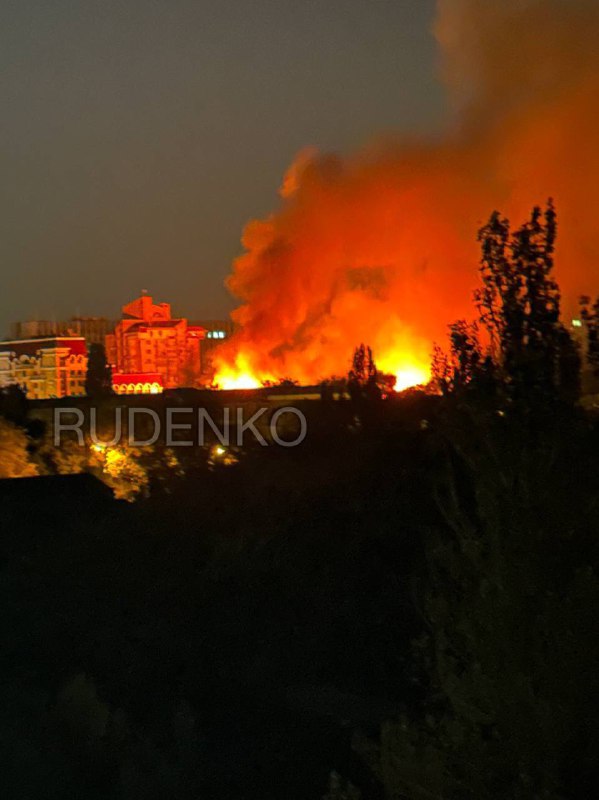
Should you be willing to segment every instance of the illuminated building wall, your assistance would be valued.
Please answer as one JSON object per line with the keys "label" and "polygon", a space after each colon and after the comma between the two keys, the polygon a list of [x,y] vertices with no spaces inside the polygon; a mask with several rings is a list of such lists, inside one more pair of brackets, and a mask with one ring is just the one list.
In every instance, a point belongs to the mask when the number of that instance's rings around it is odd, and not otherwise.
{"label": "illuminated building wall", "polygon": [[20,339],[0,342],[0,388],[18,384],[31,399],[45,399],[84,395],[87,366],[87,349],[85,339],[81,337],[48,337],[33,339]]}
{"label": "illuminated building wall", "polygon": [[114,390],[120,393],[140,393],[140,386],[146,394],[150,385],[155,392],[157,387],[164,388],[192,387],[199,384],[201,372],[201,344],[206,332],[203,327],[190,325],[185,318],[172,319],[170,305],[166,303],[154,304],[152,297],[145,294],[122,308],[123,318],[116,326],[114,333],[106,337],[107,360],[112,365]]}

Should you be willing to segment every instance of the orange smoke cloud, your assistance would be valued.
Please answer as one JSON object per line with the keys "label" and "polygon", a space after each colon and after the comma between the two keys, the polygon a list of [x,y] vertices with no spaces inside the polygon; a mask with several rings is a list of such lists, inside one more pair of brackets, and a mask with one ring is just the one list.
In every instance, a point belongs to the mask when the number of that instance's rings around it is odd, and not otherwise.
{"label": "orange smoke cloud", "polygon": [[433,340],[444,340],[447,324],[457,318],[473,316],[472,291],[477,282],[477,230],[495,207],[520,223],[534,205],[554,197],[560,220],[557,276],[571,309],[578,294],[599,290],[599,227],[596,196],[599,162],[595,150],[599,137],[599,12],[595,3],[578,0],[505,0],[500,5],[472,0],[439,0],[435,32],[442,54],[442,73],[453,108],[453,122],[443,141],[389,141],[374,143],[348,158],[308,151],[300,154],[283,180],[280,208],[266,219],[250,222],[243,233],[244,254],[237,259],[227,285],[242,302],[232,316],[241,329],[218,352],[216,366],[222,386],[290,377],[306,384],[346,372],[355,346],[364,341],[372,347],[379,368],[398,375],[402,387],[426,379]]}

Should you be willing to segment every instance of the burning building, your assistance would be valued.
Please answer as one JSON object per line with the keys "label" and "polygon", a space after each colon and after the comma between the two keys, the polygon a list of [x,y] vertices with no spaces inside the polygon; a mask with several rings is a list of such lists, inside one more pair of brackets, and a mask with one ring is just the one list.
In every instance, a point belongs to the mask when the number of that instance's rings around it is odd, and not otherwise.
{"label": "burning building", "polygon": [[199,383],[202,369],[201,356],[201,343],[207,333],[203,327],[189,324],[186,318],[172,318],[170,305],[166,303],[155,304],[151,296],[144,293],[137,299],[122,308],[123,317],[112,334],[106,335],[106,347],[107,359],[113,370],[113,389],[120,394],[157,393],[167,388],[192,387]]}

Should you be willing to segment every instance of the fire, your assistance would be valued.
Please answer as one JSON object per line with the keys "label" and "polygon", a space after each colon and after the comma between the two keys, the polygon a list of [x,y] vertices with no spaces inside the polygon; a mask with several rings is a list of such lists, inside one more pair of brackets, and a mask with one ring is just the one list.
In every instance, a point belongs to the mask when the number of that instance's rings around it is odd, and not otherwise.
{"label": "fire", "polygon": [[408,367],[398,370],[395,374],[396,378],[395,391],[400,392],[413,387],[427,384],[430,380],[430,368]]}
{"label": "fire", "polygon": [[236,375],[226,372],[216,376],[215,383],[218,388],[225,390],[248,390],[260,388],[262,384],[259,379],[247,373],[243,373]]}
{"label": "fire", "polygon": [[217,388],[225,390],[248,390],[260,388],[266,380],[272,380],[268,376],[260,377],[254,372],[250,364],[250,360],[244,353],[237,353],[232,364],[228,365],[221,362],[222,366],[217,370],[214,380],[214,384]]}
{"label": "fire", "polygon": [[[380,362],[380,372],[395,377],[394,391],[400,392],[413,387],[427,384],[430,380],[430,367],[427,361],[418,362],[412,355],[389,355]],[[277,383],[271,376],[252,372],[250,365],[250,358],[246,355],[238,354],[236,359],[237,369],[224,367],[215,375],[214,384],[217,388],[225,390],[247,390],[256,389],[268,382]],[[333,376],[321,376],[321,381]]]}
{"label": "fire", "polygon": [[216,385],[221,389],[259,389],[262,384],[259,380],[252,375],[243,374],[239,375],[225,374],[216,376]]}
{"label": "fire", "polygon": [[[425,385],[430,381],[430,371],[429,367],[407,366],[388,373],[395,376],[396,380],[394,387],[395,392],[401,392],[409,388]],[[259,388],[266,382],[257,377],[246,373],[235,375],[227,372],[216,375],[215,380],[215,384],[219,389],[228,390],[250,390]]]}
{"label": "fire", "polygon": [[534,205],[555,198],[560,226],[557,278],[564,294],[566,313],[574,310],[577,297],[599,282],[596,187],[599,182],[599,161],[596,156],[599,127],[596,99],[599,94],[599,9],[584,0],[543,0],[544,13],[539,13],[540,3],[505,0],[500,4],[468,0],[439,0],[435,34],[442,53],[442,74],[454,113],[446,131],[433,139],[386,138],[345,157],[308,150],[298,156],[282,181],[280,206],[266,218],[249,222],[243,233],[244,252],[235,262],[227,286],[241,303],[232,316],[239,331],[219,349],[216,357],[217,381],[222,388],[251,388],[288,377],[306,385],[348,373],[354,348],[363,342],[371,347],[380,371],[397,375],[397,390],[428,381],[433,342],[446,343],[448,323],[473,317],[472,291],[478,284],[479,249],[475,234],[495,208],[518,221]]}
{"label": "fire", "polygon": [[394,389],[397,393],[413,387],[429,384],[431,377],[430,358],[417,359],[413,353],[407,352],[393,352],[383,355],[382,359],[377,359],[375,352],[374,356],[378,369],[384,374],[395,376],[395,384]]}

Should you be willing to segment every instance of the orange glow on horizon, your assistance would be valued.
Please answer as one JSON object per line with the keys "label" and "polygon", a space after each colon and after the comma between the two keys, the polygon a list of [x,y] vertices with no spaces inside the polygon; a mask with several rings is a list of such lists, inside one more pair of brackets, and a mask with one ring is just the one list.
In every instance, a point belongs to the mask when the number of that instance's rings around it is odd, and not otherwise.
{"label": "orange glow on horizon", "polygon": [[[430,380],[430,364],[424,358],[419,360],[410,354],[401,355],[389,354],[381,359],[380,366],[381,374],[394,376],[396,380],[394,388],[394,392],[401,392],[407,389],[428,384]],[[267,383],[278,383],[272,376],[252,369],[249,356],[242,354],[237,354],[235,361],[235,366],[222,366],[217,372],[214,382],[215,387],[222,390],[248,390],[257,389]],[[298,375],[290,374],[290,378],[297,379],[300,384],[307,385],[316,381],[306,379],[302,372],[298,369]],[[320,383],[323,378],[315,382]]]}

